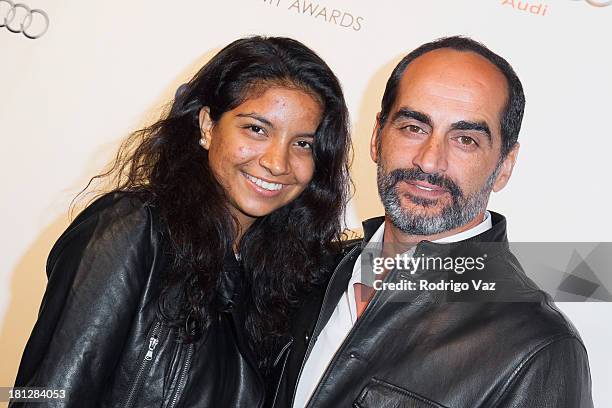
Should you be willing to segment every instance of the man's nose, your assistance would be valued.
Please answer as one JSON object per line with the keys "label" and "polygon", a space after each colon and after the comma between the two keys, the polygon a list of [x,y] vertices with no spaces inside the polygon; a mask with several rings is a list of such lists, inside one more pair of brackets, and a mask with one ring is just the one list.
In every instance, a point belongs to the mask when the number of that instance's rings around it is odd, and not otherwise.
{"label": "man's nose", "polygon": [[446,172],[448,164],[447,159],[447,146],[442,137],[436,137],[432,135],[421,145],[416,155],[413,159],[413,164],[419,167],[423,172],[431,174]]}
{"label": "man's nose", "polygon": [[284,144],[279,142],[271,142],[266,148],[262,155],[260,156],[259,163],[262,167],[266,168],[271,175],[278,176],[288,174],[290,170],[289,159],[289,154],[288,150]]}

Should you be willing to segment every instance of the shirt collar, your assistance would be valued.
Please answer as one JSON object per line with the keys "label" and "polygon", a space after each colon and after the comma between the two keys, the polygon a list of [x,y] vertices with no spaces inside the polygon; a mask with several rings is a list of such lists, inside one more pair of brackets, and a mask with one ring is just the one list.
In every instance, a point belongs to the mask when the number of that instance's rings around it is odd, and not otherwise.
{"label": "shirt collar", "polygon": [[[486,211],[483,221],[477,225],[469,229],[456,234],[433,241],[433,243],[450,243],[462,241],[473,237],[487,231],[492,228],[492,218],[490,212]],[[360,254],[353,269],[353,273],[349,283],[349,289],[355,283],[362,283],[361,268],[361,256]],[[382,243],[384,239],[385,223],[384,220],[371,236],[367,243]]]}
{"label": "shirt collar", "polygon": [[[492,220],[490,212],[486,211],[483,221],[477,225],[467,230],[445,237],[432,241],[435,243],[450,243],[457,242],[468,239],[487,231],[492,228]],[[383,222],[368,240],[368,242],[378,243],[382,243],[384,238],[385,222]]]}

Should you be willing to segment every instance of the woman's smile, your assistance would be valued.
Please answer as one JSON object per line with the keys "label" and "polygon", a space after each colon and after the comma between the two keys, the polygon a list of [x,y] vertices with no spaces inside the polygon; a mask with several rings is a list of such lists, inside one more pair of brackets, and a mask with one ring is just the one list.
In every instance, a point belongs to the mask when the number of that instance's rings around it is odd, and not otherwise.
{"label": "woman's smile", "polygon": [[258,178],[247,173],[242,173],[245,177],[254,187],[255,191],[259,192],[264,195],[269,196],[273,196],[279,194],[281,189],[285,186],[284,184],[271,182]]}

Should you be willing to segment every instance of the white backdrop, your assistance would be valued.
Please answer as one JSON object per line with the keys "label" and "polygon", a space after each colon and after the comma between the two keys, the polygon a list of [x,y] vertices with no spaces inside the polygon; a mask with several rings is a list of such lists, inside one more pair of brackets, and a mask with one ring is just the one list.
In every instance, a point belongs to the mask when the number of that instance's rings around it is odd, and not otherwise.
{"label": "white backdrop", "polygon": [[[129,132],[156,118],[160,107],[172,97],[177,86],[188,79],[213,54],[233,39],[252,34],[292,36],[318,51],[341,79],[352,116],[355,157],[353,168],[356,192],[347,221],[356,227],[361,219],[383,213],[375,191],[375,170],[366,150],[386,78],[401,56],[422,43],[445,35],[462,34],[478,39],[509,60],[522,79],[527,99],[526,113],[520,138],[521,150],[513,178],[505,190],[493,196],[490,208],[508,216],[511,241],[611,241],[609,152],[612,142],[609,120],[612,89],[612,7],[602,0],[553,0],[538,3],[507,0],[435,0],[373,1],[311,0],[123,1],[85,2],[74,0],[21,0],[31,7],[45,10],[50,16],[50,29],[41,39],[31,40],[0,27],[0,124],[2,193],[0,201],[0,219],[4,232],[0,239],[0,386],[12,385],[23,347],[35,320],[45,284],[44,264],[50,247],[69,222],[67,211],[71,199],[112,157],[119,143]],[[589,352],[596,407],[612,405],[612,355],[611,303],[568,303],[560,305],[581,332]]]}

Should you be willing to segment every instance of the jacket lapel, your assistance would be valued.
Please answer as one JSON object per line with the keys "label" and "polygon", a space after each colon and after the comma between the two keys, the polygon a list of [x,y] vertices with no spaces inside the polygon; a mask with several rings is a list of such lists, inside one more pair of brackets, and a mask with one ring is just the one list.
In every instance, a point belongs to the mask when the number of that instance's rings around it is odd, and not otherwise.
{"label": "jacket lapel", "polygon": [[[319,315],[312,333],[313,343],[329,320],[341,297],[346,290],[352,274],[355,262],[360,252],[360,247],[355,245],[341,261],[335,270],[328,284],[322,303]],[[308,352],[305,356],[306,360],[308,357]]]}

